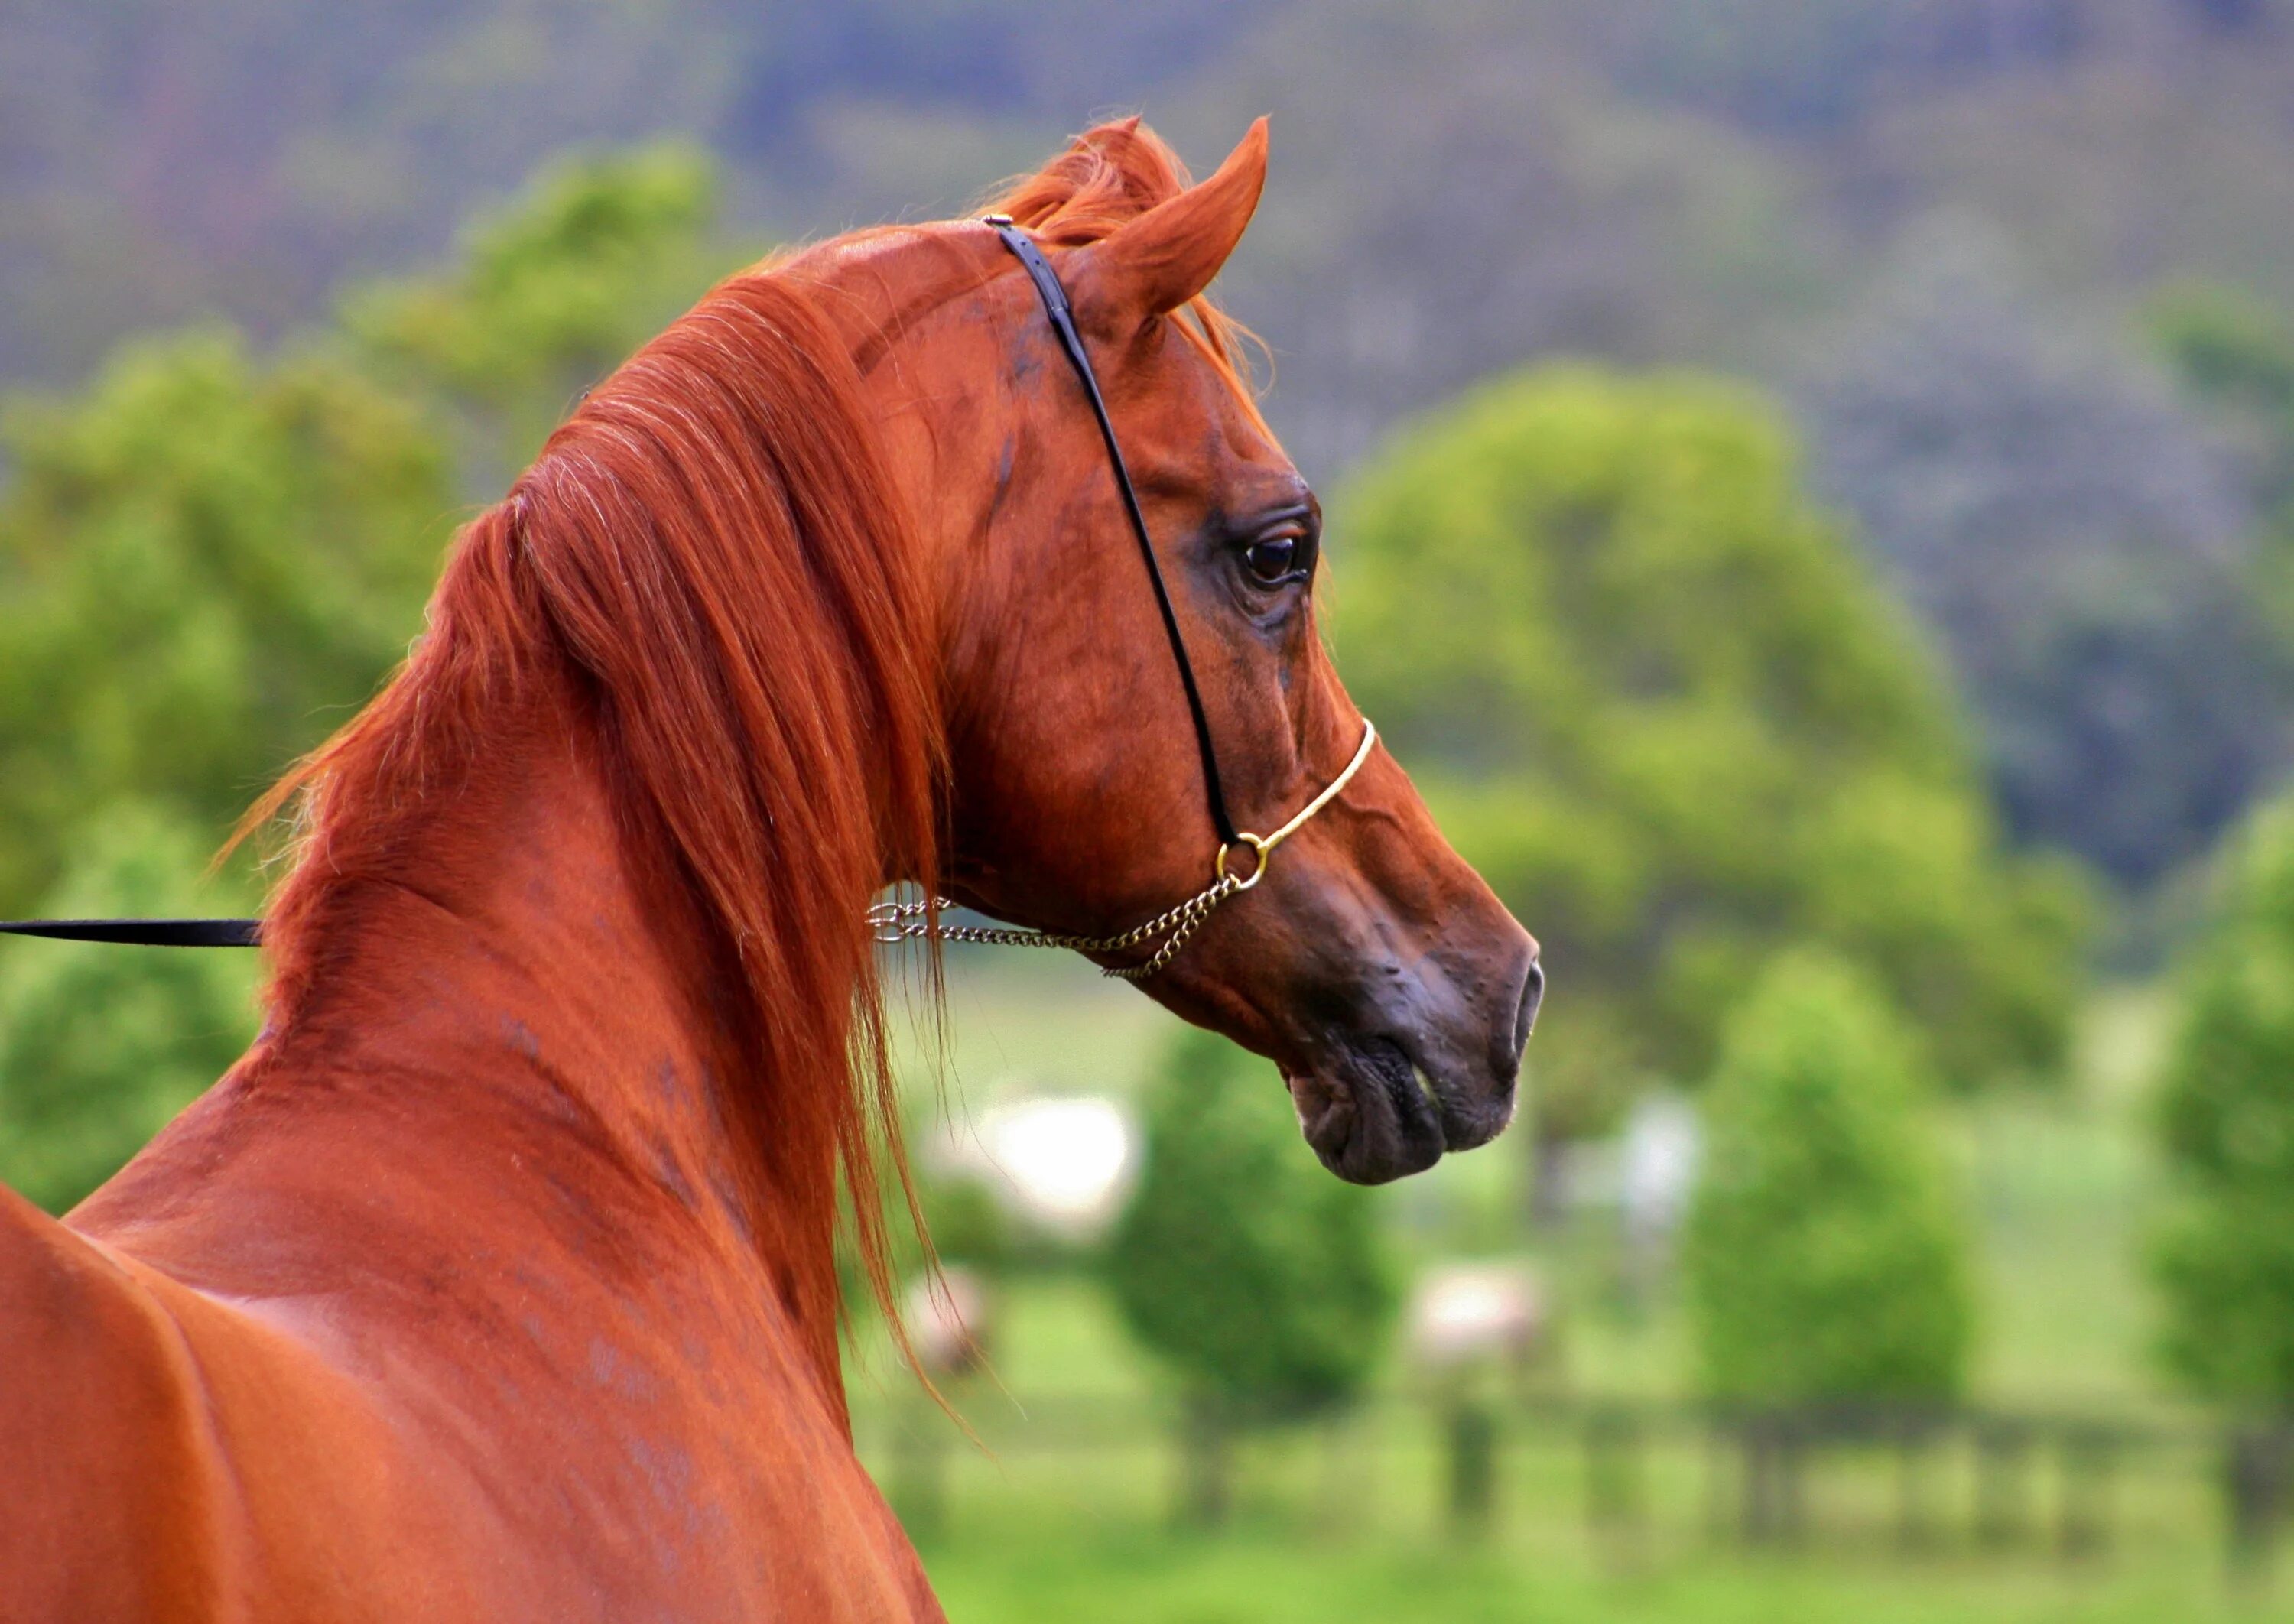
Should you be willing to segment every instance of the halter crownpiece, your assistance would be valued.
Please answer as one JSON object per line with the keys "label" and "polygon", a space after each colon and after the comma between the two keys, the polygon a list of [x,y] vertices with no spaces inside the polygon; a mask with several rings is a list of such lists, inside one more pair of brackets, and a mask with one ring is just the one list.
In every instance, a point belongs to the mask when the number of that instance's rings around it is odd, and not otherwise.
{"label": "halter crownpiece", "polygon": [[[938,911],[956,905],[946,898],[878,904],[864,915],[877,941],[889,945],[916,938],[1117,954],[1151,941],[1160,944],[1143,964],[1106,968],[1105,975],[1137,981],[1154,974],[1170,962],[1220,903],[1260,883],[1277,849],[1341,794],[1371,754],[1378,735],[1365,717],[1362,738],[1347,765],[1296,815],[1269,835],[1259,835],[1236,828],[1225,801],[1212,731],[1175,612],[1127,466],[1063,286],[1037,246],[1005,214],[982,217],[1028,272],[1083,390],[1103,440],[1110,468],[1152,589],[1189,708],[1204,775],[1207,807],[1218,841],[1210,884],[1194,896],[1118,937],[1088,937],[1002,927],[942,927],[934,922]],[[259,944],[262,922],[253,919],[0,922],[0,933],[152,946],[248,946]],[[1239,874],[1229,866],[1233,852],[1247,846],[1254,854],[1249,873]]]}

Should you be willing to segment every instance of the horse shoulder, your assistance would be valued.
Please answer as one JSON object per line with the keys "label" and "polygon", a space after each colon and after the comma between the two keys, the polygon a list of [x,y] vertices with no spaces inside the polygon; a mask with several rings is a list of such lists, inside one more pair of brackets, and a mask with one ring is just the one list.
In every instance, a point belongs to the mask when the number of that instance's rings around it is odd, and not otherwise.
{"label": "horse shoulder", "polygon": [[247,1552],[232,1478],[213,1433],[196,1361],[175,1320],[113,1255],[0,1185],[0,1588],[9,1598],[11,1619],[209,1619],[231,1616]]}

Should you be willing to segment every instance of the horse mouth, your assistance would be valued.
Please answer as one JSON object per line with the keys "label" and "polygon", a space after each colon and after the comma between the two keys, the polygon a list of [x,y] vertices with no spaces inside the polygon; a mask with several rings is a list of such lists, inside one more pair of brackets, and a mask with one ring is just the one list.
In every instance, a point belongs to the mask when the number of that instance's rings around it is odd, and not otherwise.
{"label": "horse mouth", "polygon": [[1402,1043],[1387,1036],[1346,1040],[1337,1045],[1327,1065],[1311,1071],[1283,1070],[1305,1139],[1328,1170],[1350,1182],[1370,1185],[1386,1182],[1430,1168],[1446,1150],[1471,1149],[1495,1136],[1511,1118],[1512,1086],[1480,1094],[1458,1080],[1424,1070]]}

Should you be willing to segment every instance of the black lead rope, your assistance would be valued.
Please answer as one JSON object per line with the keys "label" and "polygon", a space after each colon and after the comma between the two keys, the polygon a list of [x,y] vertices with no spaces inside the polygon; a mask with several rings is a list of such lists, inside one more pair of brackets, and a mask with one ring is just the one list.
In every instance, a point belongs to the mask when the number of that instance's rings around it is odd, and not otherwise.
{"label": "black lead rope", "polygon": [[211,919],[111,919],[0,922],[0,933],[55,939],[142,946],[187,947],[250,947],[260,944],[261,920],[247,918],[215,918]]}
{"label": "black lead rope", "polygon": [[[1103,440],[1114,477],[1149,577],[1185,694],[1200,755],[1209,812],[1224,853],[1242,842],[1224,799],[1211,730],[1174,605],[1119,443],[1062,283],[1034,243],[1005,215],[988,215],[985,220],[1027,271],[1085,392]],[[0,934],[110,944],[183,947],[249,947],[260,945],[262,922],[256,918],[119,919],[0,922]]]}
{"label": "black lead rope", "polygon": [[984,219],[1028,272],[1086,394],[1103,438],[1112,472],[1149,575],[1189,705],[1204,773],[1209,814],[1224,849],[1237,846],[1240,837],[1224,800],[1210,727],[1173,603],[1150,537],[1150,532],[1094,372],[1072,316],[1071,305],[1058,276],[1030,239],[1016,228],[1008,215],[990,215]]}

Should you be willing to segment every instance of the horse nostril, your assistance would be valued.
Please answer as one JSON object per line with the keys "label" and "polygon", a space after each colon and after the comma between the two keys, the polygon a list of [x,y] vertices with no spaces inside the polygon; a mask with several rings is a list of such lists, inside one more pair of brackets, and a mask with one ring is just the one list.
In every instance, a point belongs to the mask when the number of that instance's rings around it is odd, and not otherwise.
{"label": "horse nostril", "polygon": [[1533,959],[1527,969],[1515,1021],[1513,1048],[1517,1058],[1522,1052],[1533,1028],[1544,987],[1544,977],[1541,965]]}

